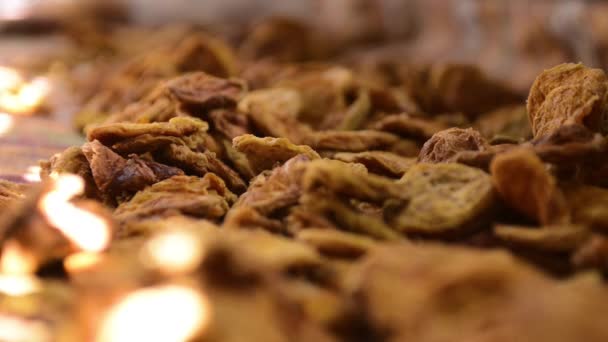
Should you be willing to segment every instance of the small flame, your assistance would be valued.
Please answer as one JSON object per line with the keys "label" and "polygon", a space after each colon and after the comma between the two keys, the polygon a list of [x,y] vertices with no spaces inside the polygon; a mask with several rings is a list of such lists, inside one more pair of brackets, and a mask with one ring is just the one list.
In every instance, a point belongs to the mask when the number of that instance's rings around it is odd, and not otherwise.
{"label": "small flame", "polygon": [[147,242],[143,250],[142,260],[152,266],[169,273],[175,273],[186,272],[194,269],[199,263],[203,256],[203,249],[199,240],[193,235],[183,231],[174,231],[157,235]]}
{"label": "small flame", "polygon": [[11,68],[0,66],[0,110],[14,114],[30,114],[35,111],[48,95],[51,87],[48,79],[43,77],[38,77],[28,82],[23,77],[17,70]]}
{"label": "small flame", "polygon": [[206,298],[191,288],[174,285],[167,285],[139,290],[122,299],[116,306],[111,309],[102,324],[98,342],[131,342],[136,341],[157,342],[170,342],[187,341],[197,332],[205,328],[209,319],[209,305]]}
{"label": "small flame", "polygon": [[14,120],[13,119],[9,114],[5,113],[0,113],[0,137],[6,134],[10,131],[14,124]]}
{"label": "small flame", "polygon": [[37,166],[32,166],[28,167],[27,171],[23,176],[24,179],[29,182],[40,182],[41,180],[40,174],[41,170],[41,167]]}
{"label": "small flame", "polygon": [[11,296],[23,296],[34,293],[40,290],[41,286],[39,282],[35,277],[26,275],[20,275],[0,274],[0,293],[2,293]]}
{"label": "small flame", "polygon": [[57,176],[54,182],[54,188],[43,196],[39,203],[39,207],[48,219],[49,223],[59,230],[69,239],[80,248],[85,251],[94,252],[98,252],[104,250],[110,242],[110,231],[107,222],[102,218],[88,211],[82,210],[70,202],[73,197],[83,193],[84,189],[84,181],[80,176],[66,174]]}

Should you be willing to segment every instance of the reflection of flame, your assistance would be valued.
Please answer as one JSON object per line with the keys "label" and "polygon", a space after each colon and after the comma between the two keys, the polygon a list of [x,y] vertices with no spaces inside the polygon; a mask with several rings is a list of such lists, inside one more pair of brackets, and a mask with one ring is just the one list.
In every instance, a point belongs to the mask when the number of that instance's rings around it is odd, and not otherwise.
{"label": "reflection of flame", "polygon": [[13,118],[8,114],[4,113],[0,113],[0,137],[4,135],[9,132],[12,127],[14,123]]}
{"label": "reflection of flame", "polygon": [[27,82],[16,70],[9,68],[0,66],[0,110],[10,113],[17,114],[29,114],[36,110],[43,101],[50,91],[50,87],[48,79],[41,77],[34,78],[31,82]]}
{"label": "reflection of flame", "polygon": [[181,231],[175,231],[158,235],[150,240],[146,245],[144,249],[143,261],[166,272],[186,272],[195,268],[200,261],[203,255],[203,249],[198,239],[191,234]]}
{"label": "reflection of flame", "polygon": [[39,207],[52,225],[58,229],[69,239],[80,248],[86,251],[97,252],[106,248],[110,239],[110,232],[107,222],[102,218],[88,211],[82,210],[70,202],[73,197],[82,193],[84,189],[84,182],[82,178],[77,175],[59,175],[54,182],[54,188],[43,196],[39,203]]}
{"label": "reflection of flame", "polygon": [[0,341],[31,341],[42,342],[53,341],[53,338],[48,326],[44,322],[35,320],[27,320],[23,318],[13,317],[4,314],[0,314]]}
{"label": "reflection of flame", "polygon": [[36,258],[16,242],[12,240],[5,243],[0,261],[0,269],[2,273],[0,275],[0,292],[12,296],[19,296],[29,294],[38,290],[41,286],[36,279],[30,275],[36,270]]}
{"label": "reflection of flame", "polygon": [[173,285],[162,286],[138,290],[124,298],[114,307],[109,312],[102,324],[98,342],[123,342],[144,341],[148,342],[187,341],[198,331],[204,330],[209,318],[209,306],[207,300],[192,288]]}
{"label": "reflection of flame", "polygon": [[23,176],[24,179],[29,182],[40,182],[41,180],[40,174],[41,170],[41,167],[37,166],[32,166],[28,167],[27,171]]}

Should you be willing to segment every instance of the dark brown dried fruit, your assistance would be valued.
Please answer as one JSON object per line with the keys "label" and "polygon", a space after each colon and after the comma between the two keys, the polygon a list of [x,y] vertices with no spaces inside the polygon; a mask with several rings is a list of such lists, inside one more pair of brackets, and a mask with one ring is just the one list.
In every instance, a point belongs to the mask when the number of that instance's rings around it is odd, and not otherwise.
{"label": "dark brown dried fruit", "polygon": [[556,179],[550,173],[540,159],[536,156],[532,150],[523,148],[513,150],[499,155],[492,161],[491,172],[496,189],[507,204],[542,225],[547,225],[567,222],[569,215],[564,196],[558,187]]}
{"label": "dark brown dried fruit", "polygon": [[251,132],[249,121],[245,114],[230,110],[220,110],[211,111],[208,115],[208,119],[214,132],[218,132],[226,138],[231,140],[236,137],[242,135],[247,134]]}
{"label": "dark brown dried fruit", "polygon": [[387,222],[400,232],[433,236],[465,234],[485,226],[492,212],[495,197],[491,177],[483,171],[460,164],[427,164],[421,163],[412,167],[399,182],[402,196],[408,199],[389,202],[385,211]]}
{"label": "dark brown dried fruit", "polygon": [[194,105],[197,109],[206,110],[234,107],[244,95],[247,89],[245,84],[242,80],[224,79],[209,75],[203,72],[194,73],[186,74],[168,81],[166,86],[170,93],[179,101],[188,105]]}
{"label": "dark brown dried fruit", "polygon": [[479,132],[471,128],[466,129],[456,128],[451,128],[434,134],[423,146],[418,157],[419,162],[429,163],[453,162],[458,158],[458,154],[465,151],[482,152],[488,150],[490,146],[487,141],[483,138]]}
{"label": "dark brown dried fruit", "polygon": [[577,185],[564,187],[565,197],[568,203],[572,216],[572,221],[576,223],[586,225],[599,231],[608,232],[608,210],[605,209],[608,207],[608,189],[591,186]]}
{"label": "dark brown dried fruit", "polygon": [[80,147],[70,147],[61,153],[54,155],[47,161],[41,163],[41,179],[47,179],[52,174],[57,174],[68,173],[75,174],[83,178],[85,182],[85,196],[89,198],[100,198],[102,197],[95,183],[89,163],[85,155]]}
{"label": "dark brown dried fruit", "polygon": [[265,170],[269,170],[300,154],[307,156],[307,157],[312,160],[321,158],[313,149],[305,145],[295,145],[285,138],[275,138],[269,137],[261,138],[248,134],[237,137],[233,139],[233,147],[238,151],[246,155],[252,168],[255,172],[259,173]]}
{"label": "dark brown dried fruit", "polygon": [[608,132],[607,116],[608,112],[608,79],[602,70],[588,68],[580,64],[562,64],[543,72],[535,81],[529,95],[527,108],[534,136],[538,137],[552,133],[564,125],[573,124],[583,124],[593,131],[604,133]]}
{"label": "dark brown dried fruit", "polygon": [[500,138],[504,139],[509,138],[519,142],[527,141],[533,136],[525,105],[517,105],[500,108],[482,115],[475,121],[475,127],[484,137],[495,141]]}

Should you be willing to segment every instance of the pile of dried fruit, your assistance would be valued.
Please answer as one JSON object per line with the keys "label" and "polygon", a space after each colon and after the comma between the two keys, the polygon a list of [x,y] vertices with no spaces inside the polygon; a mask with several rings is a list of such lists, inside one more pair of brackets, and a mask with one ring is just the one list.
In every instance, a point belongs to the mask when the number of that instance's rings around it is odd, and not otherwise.
{"label": "pile of dried fruit", "polygon": [[152,55],[111,78],[99,98],[93,100],[80,117],[80,127],[86,127],[87,144],[71,148],[43,164],[43,179],[62,172],[80,175],[85,181],[85,197],[110,207],[117,230],[105,258],[121,260],[99,272],[111,278],[129,273],[143,284],[155,284],[160,278],[124,261],[136,258],[141,246],[165,231],[178,228],[191,232],[206,252],[197,265],[177,275],[198,283],[210,299],[210,322],[194,340],[226,341],[607,341],[608,327],[601,321],[608,312],[608,293],[600,275],[608,270],[608,181],[608,141],[608,79],[602,71],[575,64],[562,64],[539,75],[527,100],[500,83],[485,77],[477,68],[461,65],[411,65],[394,61],[341,65],[329,63],[301,64],[256,58],[285,54],[298,57],[298,45],[286,46],[294,51],[270,52],[273,40],[247,46],[255,61],[240,59],[222,42],[201,36],[165,53],[172,57]]}

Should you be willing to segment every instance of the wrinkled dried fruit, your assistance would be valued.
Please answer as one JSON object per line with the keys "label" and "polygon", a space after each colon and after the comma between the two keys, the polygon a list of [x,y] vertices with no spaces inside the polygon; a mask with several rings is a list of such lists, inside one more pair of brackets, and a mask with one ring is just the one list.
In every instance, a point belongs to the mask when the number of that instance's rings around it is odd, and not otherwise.
{"label": "wrinkled dried fruit", "polygon": [[358,163],[362,164],[367,168],[369,172],[385,176],[392,177],[401,178],[406,171],[416,163],[416,159],[404,157],[398,155],[390,152],[378,151],[370,151],[368,152],[351,153],[347,152],[337,153],[332,157],[334,159],[349,163]]}
{"label": "wrinkled dried fruit", "polygon": [[383,117],[369,125],[370,128],[395,134],[407,138],[411,138],[425,141],[438,132],[442,131],[449,128],[448,126],[440,122],[420,117],[416,117],[405,114],[398,114],[396,115],[390,115]]}
{"label": "wrinkled dried fruit", "polygon": [[466,129],[456,128],[451,128],[434,134],[423,146],[418,157],[420,162],[427,163],[453,162],[458,158],[458,154],[465,151],[482,152],[487,150],[490,146],[487,141],[483,138],[479,132],[471,128]]}
{"label": "wrinkled dried fruit", "polygon": [[525,105],[517,105],[500,108],[480,116],[475,123],[475,128],[486,138],[495,141],[498,139],[511,139],[520,142],[527,140],[532,137],[532,132]]}
{"label": "wrinkled dried fruit", "polygon": [[516,247],[526,248],[543,252],[572,252],[578,248],[590,238],[591,233],[585,226],[566,224],[557,226],[548,226],[540,228],[513,226],[504,226],[500,225],[494,228],[494,234],[503,241]]}
{"label": "wrinkled dried fruit", "polygon": [[308,136],[305,142],[315,150],[346,151],[344,152],[360,152],[372,150],[378,150],[389,149],[399,142],[399,138],[392,134],[383,132],[368,130],[361,130],[357,131],[316,131]]}
{"label": "wrinkled dried fruit", "polygon": [[331,229],[316,229],[312,228],[302,230],[297,233],[295,237],[296,239],[314,247],[321,253],[328,256],[339,257],[358,257],[365,254],[373,248],[377,246],[377,241],[364,236]]}
{"label": "wrinkled dried fruit", "polygon": [[236,106],[237,102],[243,97],[246,91],[246,86],[244,82],[240,80],[224,79],[212,76],[202,72],[197,72],[184,75],[173,79],[167,82],[167,88],[172,95],[179,101],[188,105],[194,105],[197,109],[207,110],[221,108],[230,108]]}
{"label": "wrinkled dried fruit", "polygon": [[261,138],[248,134],[237,137],[233,139],[233,145],[236,150],[246,155],[251,167],[258,173],[271,169],[300,154],[307,156],[310,160],[319,159],[320,155],[307,145],[295,145],[285,138],[275,138],[269,137]]}
{"label": "wrinkled dried fruit", "polygon": [[569,214],[563,194],[557,185],[556,180],[546,168],[540,159],[530,149],[517,149],[499,155],[492,161],[491,168],[492,177],[497,190],[505,202],[510,206],[530,218],[543,225],[566,222]]}
{"label": "wrinkled dried fruit", "polygon": [[599,69],[591,69],[579,64],[563,64],[545,71],[536,79],[529,95],[527,108],[534,136],[538,137],[552,133],[564,125],[573,124],[583,124],[593,131],[605,134],[608,130],[607,114],[608,116],[608,79],[603,71]]}
{"label": "wrinkled dried fruit", "polygon": [[419,234],[432,236],[451,235],[458,235],[474,231],[486,225],[494,205],[494,192],[490,176],[483,171],[460,164],[429,164],[419,163],[412,167],[402,178],[399,182],[402,195],[407,200],[394,200],[387,203],[385,214],[387,220],[396,230],[406,233]]}

